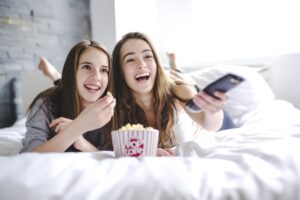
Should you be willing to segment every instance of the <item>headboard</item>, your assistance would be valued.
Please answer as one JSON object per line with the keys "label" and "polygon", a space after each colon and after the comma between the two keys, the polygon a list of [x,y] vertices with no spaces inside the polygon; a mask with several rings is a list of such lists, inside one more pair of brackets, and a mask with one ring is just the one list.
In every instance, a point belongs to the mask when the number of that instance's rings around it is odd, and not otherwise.
{"label": "headboard", "polygon": [[18,75],[8,75],[0,74],[0,128],[2,128],[10,126],[17,120],[21,118],[21,105],[22,107],[21,91],[20,76]]}

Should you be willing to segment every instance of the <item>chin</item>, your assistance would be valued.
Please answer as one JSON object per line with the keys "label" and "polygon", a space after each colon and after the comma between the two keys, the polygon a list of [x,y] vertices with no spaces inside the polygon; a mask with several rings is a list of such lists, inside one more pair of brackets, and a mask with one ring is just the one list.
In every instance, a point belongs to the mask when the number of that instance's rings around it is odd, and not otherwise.
{"label": "chin", "polygon": [[95,102],[96,101],[102,97],[100,96],[97,97],[87,98],[86,97],[86,101],[87,101],[91,103]]}

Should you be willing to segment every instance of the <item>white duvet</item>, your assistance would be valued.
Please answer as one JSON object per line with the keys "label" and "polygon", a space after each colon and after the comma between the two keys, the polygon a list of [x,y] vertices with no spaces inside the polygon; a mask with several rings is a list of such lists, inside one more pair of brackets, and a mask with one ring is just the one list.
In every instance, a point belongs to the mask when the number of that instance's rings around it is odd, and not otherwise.
{"label": "white duvet", "polygon": [[83,153],[49,153],[45,154],[31,153],[0,157],[0,199],[9,200],[62,199],[67,200],[82,199],[147,199],[151,200],[162,199],[254,199],[273,200],[278,199],[291,200],[300,199],[300,127],[292,126],[284,129],[255,131],[250,129],[241,128],[224,131],[214,134],[203,134],[196,143],[185,143],[177,148],[178,157],[120,158],[115,160],[113,152]]}

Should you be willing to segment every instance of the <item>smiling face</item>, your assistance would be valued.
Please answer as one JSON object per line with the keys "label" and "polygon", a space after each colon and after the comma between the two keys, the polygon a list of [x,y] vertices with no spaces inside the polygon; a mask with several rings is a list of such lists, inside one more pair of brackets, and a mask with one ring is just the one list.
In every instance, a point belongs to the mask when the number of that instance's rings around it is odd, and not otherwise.
{"label": "smiling face", "polygon": [[151,93],[154,85],[157,69],[157,68],[153,53],[148,43],[143,40],[139,39],[130,39],[125,42],[121,49],[121,69],[125,80],[130,89],[133,91],[134,95],[148,94]]}
{"label": "smiling face", "polygon": [[108,58],[106,54],[100,50],[93,47],[89,47],[80,56],[78,68],[76,76],[77,80],[77,88],[80,99],[80,104],[82,108],[84,108],[101,97],[107,88],[108,82],[109,67]]}

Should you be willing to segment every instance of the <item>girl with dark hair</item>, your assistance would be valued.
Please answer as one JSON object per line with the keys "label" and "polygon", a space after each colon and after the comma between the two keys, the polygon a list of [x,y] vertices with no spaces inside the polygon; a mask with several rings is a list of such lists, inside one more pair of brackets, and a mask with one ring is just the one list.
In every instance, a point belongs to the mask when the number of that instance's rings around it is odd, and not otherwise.
{"label": "girl with dark hair", "polygon": [[29,108],[29,112],[27,116],[26,127],[27,129],[25,138],[22,140],[23,146],[21,152],[35,151],[42,152],[86,151],[112,150],[110,139],[111,124],[110,122],[114,112],[115,100],[107,91],[111,86],[110,77],[112,73],[111,61],[111,57],[105,47],[94,41],[83,40],[74,46],[70,51],[67,57],[64,65],[61,79],[57,86],[48,89],[42,92],[34,99]]}

